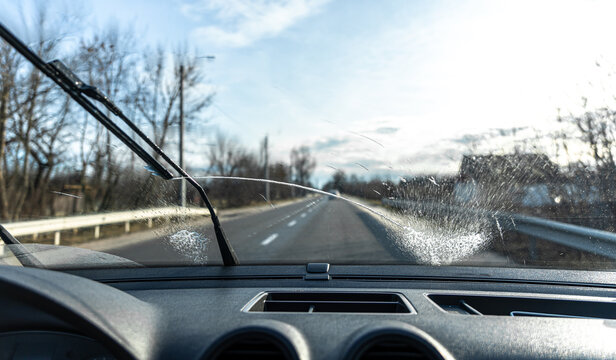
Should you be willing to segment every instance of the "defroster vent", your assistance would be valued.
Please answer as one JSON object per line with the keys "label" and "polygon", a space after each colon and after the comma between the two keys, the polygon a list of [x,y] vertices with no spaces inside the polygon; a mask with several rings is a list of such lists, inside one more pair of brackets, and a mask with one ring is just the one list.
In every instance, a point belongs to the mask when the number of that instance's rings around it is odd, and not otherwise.
{"label": "defroster vent", "polygon": [[261,294],[251,301],[246,307],[247,311],[252,312],[292,312],[315,313],[325,312],[328,313],[377,313],[381,314],[386,313],[407,314],[414,313],[413,309],[406,299],[400,294],[395,293],[371,292],[272,292]]}

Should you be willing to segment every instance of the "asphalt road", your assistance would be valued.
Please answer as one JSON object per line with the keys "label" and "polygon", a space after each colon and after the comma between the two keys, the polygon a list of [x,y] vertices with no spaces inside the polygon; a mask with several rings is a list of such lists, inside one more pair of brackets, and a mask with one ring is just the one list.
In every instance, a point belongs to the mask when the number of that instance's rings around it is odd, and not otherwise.
{"label": "asphalt road", "polygon": [[[221,223],[241,263],[246,264],[274,263],[287,264],[314,262],[378,264],[409,262],[393,245],[387,227],[364,210],[345,201],[326,197],[313,197],[298,202],[255,212],[221,215]],[[148,239],[113,247],[113,239],[107,242],[111,246],[103,251],[127,258],[146,265],[187,264],[203,263],[214,264],[221,262],[214,234],[208,218],[202,220],[203,225],[171,224],[172,231],[163,234],[160,229],[154,232]]]}

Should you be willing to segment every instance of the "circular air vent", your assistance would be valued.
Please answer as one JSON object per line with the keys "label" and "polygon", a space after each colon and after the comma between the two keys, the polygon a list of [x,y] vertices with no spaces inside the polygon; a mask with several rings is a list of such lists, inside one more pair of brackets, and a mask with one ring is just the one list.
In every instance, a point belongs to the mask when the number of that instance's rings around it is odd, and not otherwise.
{"label": "circular air vent", "polygon": [[439,353],[429,345],[420,339],[408,335],[392,334],[381,334],[360,343],[350,355],[347,359],[360,360],[374,360],[378,359],[391,360],[405,359],[422,360],[426,359],[433,360],[442,359]]}
{"label": "circular air vent", "polygon": [[247,332],[233,335],[225,339],[216,346],[213,351],[206,357],[207,359],[224,360],[251,359],[265,359],[278,360],[297,359],[297,356],[283,340],[274,335],[263,332]]}

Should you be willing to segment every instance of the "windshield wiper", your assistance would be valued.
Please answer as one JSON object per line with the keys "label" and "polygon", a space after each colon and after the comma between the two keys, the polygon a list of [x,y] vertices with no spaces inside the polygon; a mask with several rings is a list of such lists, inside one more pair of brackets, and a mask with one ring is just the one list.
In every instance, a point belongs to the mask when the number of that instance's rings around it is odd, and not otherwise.
{"label": "windshield wiper", "polygon": [[33,255],[28,251],[28,249],[9,233],[4,226],[0,225],[0,238],[9,249],[17,260],[24,266],[26,267],[45,268],[45,266]]}
{"label": "windshield wiper", "polygon": [[86,84],[81,80],[58,59],[47,63],[31,50],[0,22],[0,36],[39,70],[61,87],[64,91],[144,161],[149,165],[150,169],[165,180],[173,179],[173,175],[168,170],[94,105],[84,95],[103,104],[107,109],[126,123],[132,131],[136,134],[152,149],[196,189],[208,209],[213,225],[218,245],[224,265],[235,265],[239,264],[237,257],[226,236],[210,201],[201,185],[182,168],[169,158],[165,152],[152,141],[106,96],[95,87]]}

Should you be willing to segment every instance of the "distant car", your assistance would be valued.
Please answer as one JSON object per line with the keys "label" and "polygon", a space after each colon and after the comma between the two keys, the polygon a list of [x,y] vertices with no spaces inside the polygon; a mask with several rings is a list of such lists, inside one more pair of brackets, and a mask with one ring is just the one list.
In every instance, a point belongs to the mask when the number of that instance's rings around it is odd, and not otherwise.
{"label": "distant car", "polygon": [[328,196],[328,199],[330,200],[334,200],[337,198],[335,197],[334,196],[340,196],[340,192],[337,190],[330,190],[329,192],[333,195],[335,195],[333,196]]}

